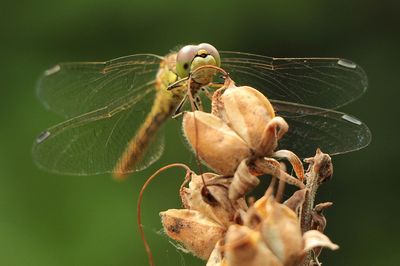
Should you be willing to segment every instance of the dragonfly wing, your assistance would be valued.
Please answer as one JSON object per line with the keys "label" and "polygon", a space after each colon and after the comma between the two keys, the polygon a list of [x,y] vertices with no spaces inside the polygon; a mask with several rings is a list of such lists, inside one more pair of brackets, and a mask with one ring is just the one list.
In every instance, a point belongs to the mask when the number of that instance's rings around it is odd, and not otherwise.
{"label": "dragonfly wing", "polygon": [[[138,88],[124,99],[119,99],[112,102],[107,106],[73,118],[48,129],[39,135],[33,147],[33,156],[36,163],[41,167],[48,171],[57,173],[81,175],[96,174],[108,172],[112,172],[118,160],[123,153],[128,143],[135,134],[151,109],[156,92],[153,82]],[[149,148],[141,159],[130,172],[140,170],[149,165],[160,157],[163,149],[163,135],[159,133],[156,138],[152,140]]]}
{"label": "dragonfly wing", "polygon": [[119,58],[104,62],[61,63],[44,72],[38,83],[37,92],[39,98],[44,105],[49,109],[68,118],[71,118],[81,114],[107,106],[109,102],[123,98],[130,93],[150,80],[154,80],[162,57],[149,54],[139,54]]}
{"label": "dragonfly wing", "polygon": [[293,151],[301,158],[312,157],[318,147],[324,152],[333,155],[340,154],[357,150],[367,146],[371,140],[371,133],[367,126],[358,119],[347,114],[331,110],[308,106],[292,103],[272,100],[271,102],[275,110],[277,115],[284,117],[289,125],[289,130],[279,142],[278,149],[287,149]]}
{"label": "dragonfly wing", "polygon": [[358,98],[366,91],[368,83],[367,77],[364,71],[356,64],[348,60],[336,58],[276,58],[245,53],[235,52],[221,52],[221,67],[227,71],[235,82],[239,85],[249,85],[261,91],[270,99],[293,102],[330,109],[335,109],[348,103]]}

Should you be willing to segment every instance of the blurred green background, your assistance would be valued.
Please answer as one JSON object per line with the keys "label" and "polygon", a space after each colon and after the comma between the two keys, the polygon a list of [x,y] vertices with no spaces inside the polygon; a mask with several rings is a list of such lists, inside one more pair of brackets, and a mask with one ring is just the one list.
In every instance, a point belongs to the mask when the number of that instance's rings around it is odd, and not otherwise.
{"label": "blurred green background", "polygon": [[[0,26],[0,120],[0,265],[147,265],[147,258],[137,230],[136,215],[136,203],[139,189],[148,176],[161,166],[171,162],[193,163],[188,150],[184,148],[178,122],[171,122],[168,129],[166,153],[158,163],[122,183],[114,182],[109,175],[80,177],[52,175],[38,170],[31,159],[31,146],[38,132],[63,119],[43,109],[35,95],[35,85],[38,77],[47,68],[61,61],[100,61],[134,53],[147,52],[163,55],[178,45],[190,43],[208,42],[223,50],[235,50],[275,56],[336,56],[353,60],[362,66],[369,76],[369,90],[362,98],[341,110],[358,117],[368,125],[373,133],[373,140],[369,147],[358,152],[334,157],[335,174],[332,182],[324,185],[319,194],[320,201],[329,200],[335,203],[334,207],[326,212],[328,222],[327,235],[342,248],[337,252],[325,251],[322,258],[324,265],[400,265],[398,221],[400,217],[398,194],[400,179],[398,172],[399,122],[398,100],[400,95],[399,72],[400,6],[397,1],[177,1],[72,0],[66,1],[38,0],[34,1],[3,1],[1,5]],[[184,174],[182,170],[170,170],[157,179],[149,188],[144,197],[144,223],[157,265],[205,265],[200,261],[175,249],[160,232],[159,211],[180,206],[177,192]]]}

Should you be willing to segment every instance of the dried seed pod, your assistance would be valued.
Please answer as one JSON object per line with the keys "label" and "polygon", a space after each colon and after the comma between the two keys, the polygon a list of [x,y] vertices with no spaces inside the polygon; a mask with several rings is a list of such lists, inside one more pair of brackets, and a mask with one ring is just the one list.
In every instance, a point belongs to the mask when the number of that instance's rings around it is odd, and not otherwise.
{"label": "dried seed pod", "polygon": [[263,155],[267,155],[273,151],[265,141],[265,131],[269,122],[275,117],[275,112],[270,102],[264,95],[254,88],[247,86],[240,87],[231,87],[225,90],[223,94],[219,97],[220,104],[215,106],[219,106],[217,115],[230,127],[248,144],[250,148]]}
{"label": "dried seed pod", "polygon": [[[188,188],[184,187],[181,190],[181,195],[185,208],[198,211],[209,218],[215,221],[221,225],[227,228],[232,222],[237,209],[246,207],[244,199],[237,203],[232,203],[228,197],[228,188],[231,182],[232,178],[227,178],[211,173],[206,173],[202,175],[207,185],[207,189],[204,189],[204,184],[200,175],[192,175],[192,179]],[[208,195],[204,195],[205,191],[207,191]]]}
{"label": "dried seed pod", "polygon": [[169,237],[181,243],[188,250],[196,256],[204,260],[208,259],[216,243],[224,236],[226,229],[219,224],[203,215],[200,212],[192,210],[184,210],[171,209],[160,213],[163,226],[166,233]]}
{"label": "dried seed pod", "polygon": [[183,130],[186,138],[193,149],[207,165],[218,173],[224,175],[233,175],[237,167],[242,160],[250,156],[251,152],[247,144],[221,119],[213,115],[199,111],[185,113],[183,121]]}
{"label": "dried seed pod", "polygon": [[[219,175],[214,173],[203,173],[202,175],[198,175],[192,172],[190,180],[187,187],[182,186],[180,192],[181,199],[183,204],[186,209],[192,209],[199,210],[195,208],[197,208],[200,202],[195,199],[193,193],[200,193],[204,185],[204,181],[207,184],[211,183],[212,184],[217,183],[224,187],[228,187],[231,182],[231,178],[223,178]],[[200,201],[204,201],[201,198]],[[184,185],[187,183],[185,181]]]}
{"label": "dried seed pod", "polygon": [[221,240],[217,242],[208,260],[206,266],[229,266],[224,258],[224,253],[222,250],[222,240]]}
{"label": "dried seed pod", "polygon": [[266,213],[267,215],[262,224],[261,231],[262,236],[266,244],[269,248],[279,259],[285,266],[298,265],[303,259],[305,254],[303,248],[303,239],[299,222],[295,213],[285,205],[277,203],[272,197],[269,197],[266,203]]}
{"label": "dried seed pod", "polygon": [[268,248],[262,240],[259,232],[251,229],[245,226],[235,225],[231,225],[226,233],[224,251],[225,249],[225,257],[226,261],[229,266],[244,266],[242,265],[251,266],[284,266],[279,260]]}

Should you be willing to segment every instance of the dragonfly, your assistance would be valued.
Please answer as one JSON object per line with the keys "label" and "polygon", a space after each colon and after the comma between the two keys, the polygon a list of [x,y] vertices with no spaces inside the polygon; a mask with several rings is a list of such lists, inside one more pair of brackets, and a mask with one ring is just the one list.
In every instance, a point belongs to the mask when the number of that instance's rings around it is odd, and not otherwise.
{"label": "dragonfly", "polygon": [[188,45],[165,56],[150,54],[136,54],[118,58],[104,62],[83,62],[58,64],[43,73],[38,83],[37,96],[46,108],[64,117],[64,121],[41,132],[36,139],[33,146],[33,159],[39,167],[50,172],[71,175],[91,175],[111,172],[116,178],[124,178],[130,173],[145,169],[159,159],[164,149],[164,125],[177,111],[185,100],[189,90],[195,95],[210,82],[210,73],[205,73],[192,81],[193,87],[188,88],[188,83],[178,81],[189,77],[194,70],[202,66],[209,65],[222,68],[237,85],[252,86],[266,95],[271,102],[277,115],[284,117],[290,127],[289,131],[279,143],[279,149],[287,149],[304,158],[312,155],[318,147],[331,155],[335,155],[358,150],[368,145],[371,139],[371,133],[367,126],[357,118],[336,110],[360,97],[367,90],[368,80],[364,70],[352,61],[339,58],[279,58],[233,51],[219,51],[210,44],[202,43],[198,45]]}

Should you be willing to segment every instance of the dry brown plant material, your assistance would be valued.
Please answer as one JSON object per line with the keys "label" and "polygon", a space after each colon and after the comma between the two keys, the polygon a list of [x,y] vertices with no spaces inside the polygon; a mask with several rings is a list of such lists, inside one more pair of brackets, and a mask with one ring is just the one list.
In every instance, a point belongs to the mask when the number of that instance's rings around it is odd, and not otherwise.
{"label": "dry brown plant material", "polygon": [[[181,244],[194,255],[207,261],[207,266],[271,266],[320,265],[318,257],[323,247],[335,250],[338,246],[332,243],[327,236],[323,234],[326,224],[326,219],[322,214],[322,210],[330,206],[330,202],[313,206],[318,186],[332,178],[333,169],[330,157],[318,150],[315,156],[304,160],[309,166],[305,174],[302,162],[295,154],[287,150],[276,150],[279,141],[289,129],[283,118],[275,116],[272,106],[265,96],[251,87],[236,87],[233,82],[228,82],[213,94],[212,105],[212,114],[199,111],[185,113],[183,121],[184,134],[195,153],[203,162],[216,172],[199,175],[192,173],[181,186],[180,193],[184,209],[171,209],[160,213],[163,226],[167,235]],[[264,196],[247,204],[244,196],[260,183],[258,177],[265,174],[272,175],[272,181]],[[275,178],[279,178],[282,191],[282,183],[290,184],[300,189],[282,204],[275,200]],[[295,176],[285,173],[277,159],[284,159],[292,165]]]}
{"label": "dry brown plant material", "polygon": [[[200,176],[193,174],[188,187],[181,187],[182,202],[188,209],[177,210],[173,209],[160,213],[164,229],[168,236],[179,242],[188,250],[195,255],[207,261],[207,266],[227,265],[234,266],[238,265],[251,266],[266,265],[264,266],[279,265],[289,266],[300,265],[314,265],[310,263],[318,263],[317,258],[319,254],[310,255],[311,260],[307,260],[309,254],[324,247],[334,250],[339,247],[334,244],[319,230],[308,230],[303,233],[300,222],[302,213],[297,214],[294,210],[299,210],[306,200],[306,189],[300,190],[283,204],[277,202],[272,195],[272,189],[267,190],[266,194],[249,207],[245,203],[244,198],[240,198],[238,201],[227,204],[229,183],[232,179],[209,173],[204,174],[206,181],[220,189],[211,190],[211,196],[202,195],[203,187]],[[310,219],[316,224],[320,222],[320,210],[325,208],[327,204],[317,206]],[[315,215],[319,216],[317,220],[312,219]],[[213,202],[208,202],[211,197]]]}

